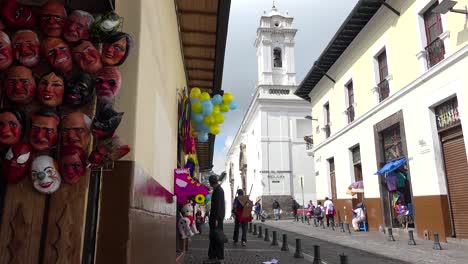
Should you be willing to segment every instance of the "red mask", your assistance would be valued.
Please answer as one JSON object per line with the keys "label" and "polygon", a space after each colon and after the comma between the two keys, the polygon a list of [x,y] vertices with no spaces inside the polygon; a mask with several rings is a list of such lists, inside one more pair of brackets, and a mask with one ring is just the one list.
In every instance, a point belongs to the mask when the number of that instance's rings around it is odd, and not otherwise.
{"label": "red mask", "polygon": [[64,181],[70,184],[73,184],[79,181],[80,178],[85,174],[86,170],[86,155],[85,151],[81,148],[73,146],[65,146],[60,149],[60,160],[59,165],[62,178]]}
{"label": "red mask", "polygon": [[21,137],[22,130],[22,126],[20,122],[15,115],[11,112],[2,112],[4,113],[0,113],[0,146],[3,145],[11,145],[15,144],[20,141]]}
{"label": "red mask", "polygon": [[84,11],[80,10],[74,10],[70,15],[66,23],[64,30],[64,38],[69,42],[74,42],[78,41],[82,39],[87,39],[89,36],[89,27],[88,25],[92,24],[92,15]]}
{"label": "red mask", "polygon": [[88,41],[82,41],[78,46],[74,47],[72,53],[73,53],[73,57],[75,61],[83,71],[91,74],[95,74],[101,70],[102,66],[101,57],[99,53],[92,43]]}
{"label": "red mask", "polygon": [[29,140],[32,146],[35,150],[40,151],[46,150],[52,147],[56,144],[58,137],[58,133],[57,129],[59,122],[58,116],[56,117],[36,114],[32,116],[31,124],[31,128],[29,130]]}
{"label": "red mask", "polygon": [[103,99],[107,101],[112,101],[117,94],[120,88],[121,82],[121,76],[120,72],[117,67],[109,66],[105,66],[101,71],[97,73],[95,80],[95,84],[96,94],[98,98]]}
{"label": "red mask", "polygon": [[11,46],[10,40],[7,34],[2,31],[0,31],[0,70],[4,70],[10,66],[13,60],[13,54]]}
{"label": "red mask", "polygon": [[32,71],[28,68],[23,66],[12,66],[7,71],[6,78],[4,86],[8,99],[15,103],[22,104],[27,104],[32,101],[35,92],[36,86],[35,81],[32,75]]}
{"label": "red mask", "polygon": [[87,149],[91,140],[91,135],[90,131],[91,121],[89,117],[84,114],[80,112],[73,112],[62,118],[61,129],[61,141],[63,146],[76,146],[85,149]]}
{"label": "red mask", "polygon": [[2,161],[2,175],[6,178],[8,183],[18,183],[29,173],[32,161],[31,156],[31,147],[26,143],[18,142],[9,148]]}
{"label": "red mask", "polygon": [[37,34],[30,30],[23,30],[15,33],[12,38],[13,53],[16,59],[23,65],[28,67],[32,67],[36,65],[40,60],[39,55],[39,48],[40,46]]}
{"label": "red mask", "polygon": [[110,162],[116,161],[124,156],[130,152],[130,147],[127,145],[123,145],[120,140],[118,136],[114,135],[113,137],[105,140],[99,141],[98,145],[95,148],[89,156],[88,160],[92,168],[101,166],[105,165]]}
{"label": "red mask", "polygon": [[120,38],[122,39],[116,41],[112,43],[104,43],[102,52],[103,62],[107,65],[119,65],[125,55],[127,47],[127,41],[125,37]]}
{"label": "red mask", "polygon": [[20,4],[15,0],[5,0],[1,13],[3,22],[8,26],[16,28],[33,28],[36,24],[37,20],[36,15],[32,10],[32,9],[27,6]]}
{"label": "red mask", "polygon": [[40,14],[40,26],[42,30],[47,36],[54,37],[60,37],[62,33],[66,20],[66,15],[65,10],[63,4],[57,1],[48,1],[45,5],[41,7]]}
{"label": "red mask", "polygon": [[41,50],[42,56],[46,58],[49,64],[55,69],[63,73],[69,73],[72,69],[72,62],[70,50],[67,44],[62,40],[58,38],[48,38],[41,43]]}

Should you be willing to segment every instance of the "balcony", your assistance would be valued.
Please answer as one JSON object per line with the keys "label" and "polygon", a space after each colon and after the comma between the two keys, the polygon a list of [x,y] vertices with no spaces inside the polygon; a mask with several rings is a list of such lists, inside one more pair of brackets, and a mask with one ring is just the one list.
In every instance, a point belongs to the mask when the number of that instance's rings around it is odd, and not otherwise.
{"label": "balcony", "polygon": [[355,106],[351,105],[347,108],[346,113],[348,117],[348,123],[350,123],[354,121],[355,117],[354,107]]}
{"label": "balcony", "polygon": [[313,145],[313,139],[312,135],[308,136],[304,136],[304,140],[306,144],[306,152],[308,156],[313,156],[313,151],[312,153]]}
{"label": "balcony", "polygon": [[431,42],[425,49],[427,53],[427,58],[428,68],[432,67],[444,59],[445,52],[444,41],[439,38],[437,38]]}
{"label": "balcony", "polygon": [[379,98],[379,102],[381,102],[389,96],[389,84],[387,79],[385,79],[382,81],[377,85],[378,87]]}

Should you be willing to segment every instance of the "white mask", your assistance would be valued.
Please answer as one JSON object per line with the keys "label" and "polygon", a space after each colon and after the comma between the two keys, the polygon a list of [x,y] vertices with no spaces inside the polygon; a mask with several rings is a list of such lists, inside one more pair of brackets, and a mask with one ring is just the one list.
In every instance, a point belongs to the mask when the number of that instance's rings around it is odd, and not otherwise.
{"label": "white mask", "polygon": [[34,188],[41,193],[50,194],[56,191],[60,186],[61,182],[61,178],[60,174],[58,170],[57,162],[50,156],[43,155],[37,157],[33,160],[32,167],[32,175],[31,173]]}

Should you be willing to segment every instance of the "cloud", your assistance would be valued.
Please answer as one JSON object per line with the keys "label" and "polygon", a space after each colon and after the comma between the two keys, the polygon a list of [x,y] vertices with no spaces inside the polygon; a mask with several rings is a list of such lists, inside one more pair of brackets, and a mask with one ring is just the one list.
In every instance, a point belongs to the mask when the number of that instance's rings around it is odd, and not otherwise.
{"label": "cloud", "polygon": [[213,171],[218,174],[219,174],[226,170],[225,163],[227,153],[233,142],[235,136],[229,135],[226,137],[217,137],[216,142],[217,140],[217,146],[220,146],[223,139],[224,139],[224,142],[223,147],[220,151],[219,149],[215,151],[215,156],[213,160]]}

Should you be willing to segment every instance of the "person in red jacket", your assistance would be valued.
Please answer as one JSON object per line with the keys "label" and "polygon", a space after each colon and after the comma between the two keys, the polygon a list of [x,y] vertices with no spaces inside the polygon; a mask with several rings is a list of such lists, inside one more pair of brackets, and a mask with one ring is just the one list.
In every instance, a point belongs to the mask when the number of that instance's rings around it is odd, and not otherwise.
{"label": "person in red jacket", "polygon": [[248,211],[249,207],[249,202],[248,196],[245,196],[243,190],[239,189],[237,192],[237,196],[233,203],[233,208],[232,212],[234,216],[235,220],[235,224],[233,238],[234,243],[238,243],[239,233],[239,228],[242,228],[242,246],[246,246],[247,238],[247,228],[248,222],[252,221],[251,212],[251,205],[250,207],[250,211]]}

